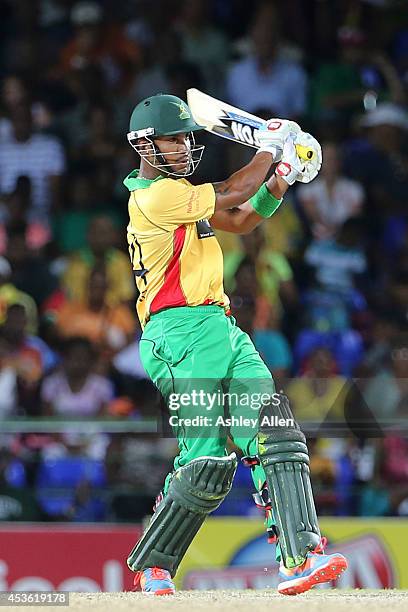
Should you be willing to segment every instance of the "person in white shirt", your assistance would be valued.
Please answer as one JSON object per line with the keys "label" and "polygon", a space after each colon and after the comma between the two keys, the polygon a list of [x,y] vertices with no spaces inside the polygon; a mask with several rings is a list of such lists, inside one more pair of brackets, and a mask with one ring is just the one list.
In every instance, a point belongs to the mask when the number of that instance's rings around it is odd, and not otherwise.
{"label": "person in white shirt", "polygon": [[305,112],[307,87],[307,75],[298,61],[289,57],[280,44],[277,19],[272,6],[266,5],[261,7],[255,18],[254,24],[250,32],[251,53],[232,67],[227,76],[227,96],[230,102],[237,107],[256,114],[262,109],[279,117],[295,118],[301,116]]}
{"label": "person in white shirt", "polygon": [[333,143],[325,143],[323,147],[323,163],[320,177],[311,183],[302,185],[298,189],[297,193],[299,200],[310,223],[314,238],[318,240],[332,238],[343,223],[351,217],[357,216],[361,213],[365,195],[363,187],[359,182],[347,178],[339,173],[341,166],[338,146]]}
{"label": "person in white shirt", "polygon": [[29,177],[32,187],[32,205],[28,215],[32,218],[47,220],[51,211],[58,208],[61,188],[61,178],[65,171],[65,156],[63,148],[58,139],[53,136],[33,132],[31,109],[25,105],[20,105],[13,110],[11,117],[12,131],[7,139],[0,143],[0,195],[6,195],[12,193],[15,189],[18,177],[23,176]]}

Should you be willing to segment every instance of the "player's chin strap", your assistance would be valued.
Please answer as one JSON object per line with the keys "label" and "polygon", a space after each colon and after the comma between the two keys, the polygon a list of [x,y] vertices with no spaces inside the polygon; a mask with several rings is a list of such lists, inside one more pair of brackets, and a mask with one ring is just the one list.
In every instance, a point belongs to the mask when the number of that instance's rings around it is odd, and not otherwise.
{"label": "player's chin strap", "polygon": [[[186,154],[187,158],[187,166],[185,161],[170,163],[167,162],[165,157],[160,151],[148,133],[140,136],[140,132],[130,132],[127,136],[130,144],[141,157],[151,166],[170,176],[180,177],[184,177],[192,175],[200,162],[206,145],[197,145],[195,139],[193,132],[189,132],[186,137],[187,150]],[[177,151],[166,153],[166,156],[176,155],[180,157],[181,153]],[[142,137],[150,144],[141,144],[138,140]],[[174,170],[176,166],[181,166],[180,171]],[[182,169],[186,165],[185,170]]]}

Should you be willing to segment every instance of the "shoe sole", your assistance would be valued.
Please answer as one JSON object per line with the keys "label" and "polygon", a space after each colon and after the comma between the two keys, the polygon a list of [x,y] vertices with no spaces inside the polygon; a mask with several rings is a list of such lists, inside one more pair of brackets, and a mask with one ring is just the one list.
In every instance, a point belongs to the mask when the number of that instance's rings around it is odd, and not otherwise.
{"label": "shoe sole", "polygon": [[160,589],[156,591],[142,591],[143,594],[147,596],[159,596],[174,595],[175,591],[174,590],[170,588],[165,588],[167,589]]}
{"label": "shoe sole", "polygon": [[340,556],[333,559],[327,565],[319,567],[313,572],[309,576],[288,581],[284,581],[278,585],[278,593],[285,595],[297,595],[307,591],[319,584],[332,581],[338,578],[347,568],[347,560],[343,557]]}
{"label": "shoe sole", "polygon": [[169,588],[166,589],[161,589],[155,592],[154,594],[157,596],[170,595],[174,595],[175,593],[175,592],[173,589]]}

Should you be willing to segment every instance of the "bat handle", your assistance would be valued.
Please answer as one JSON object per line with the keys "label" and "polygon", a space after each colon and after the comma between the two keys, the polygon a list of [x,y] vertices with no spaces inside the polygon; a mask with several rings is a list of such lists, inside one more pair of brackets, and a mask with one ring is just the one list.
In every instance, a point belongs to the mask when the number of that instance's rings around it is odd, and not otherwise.
{"label": "bat handle", "polygon": [[300,159],[307,161],[311,160],[315,156],[315,152],[313,149],[298,144],[296,145],[295,145],[297,153]]}

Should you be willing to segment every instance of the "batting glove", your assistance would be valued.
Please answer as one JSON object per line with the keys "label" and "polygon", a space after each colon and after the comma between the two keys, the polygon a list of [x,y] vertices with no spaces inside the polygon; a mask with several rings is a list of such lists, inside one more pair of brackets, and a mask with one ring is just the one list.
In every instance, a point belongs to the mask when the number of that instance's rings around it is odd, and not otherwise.
{"label": "batting glove", "polygon": [[310,134],[300,131],[302,132],[297,133],[295,139],[295,145],[299,145],[313,152],[311,159],[303,160],[304,168],[300,176],[295,180],[297,180],[303,183],[309,183],[315,178],[320,170],[322,163],[322,150],[318,141]]}
{"label": "batting glove", "polygon": [[265,122],[265,124],[254,134],[259,145],[259,151],[257,152],[266,151],[272,153],[274,162],[279,162],[282,158],[283,151],[285,140],[291,133],[296,134],[301,132],[301,129],[299,125],[293,121],[282,119],[272,118]]}
{"label": "batting glove", "polygon": [[305,162],[299,159],[294,142],[296,135],[292,133],[287,136],[283,146],[282,161],[277,166],[275,172],[276,175],[281,177],[284,181],[291,185],[303,175]]}

